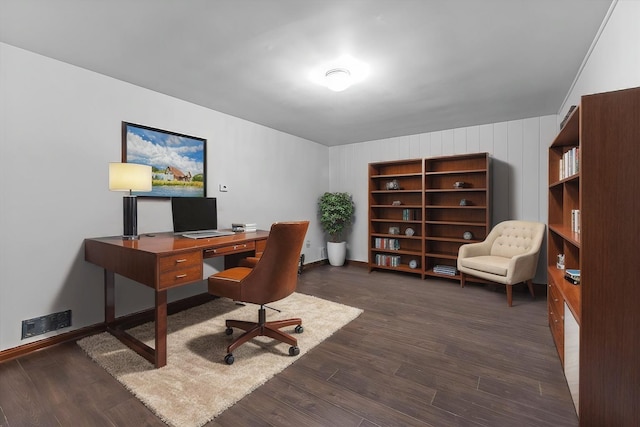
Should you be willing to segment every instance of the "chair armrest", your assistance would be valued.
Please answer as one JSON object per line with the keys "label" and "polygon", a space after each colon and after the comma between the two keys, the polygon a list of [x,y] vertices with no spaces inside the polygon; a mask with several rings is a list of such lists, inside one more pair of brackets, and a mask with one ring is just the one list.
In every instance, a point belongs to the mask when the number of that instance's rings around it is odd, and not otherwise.
{"label": "chair armrest", "polygon": [[482,242],[465,244],[464,244],[459,247],[459,251],[458,258],[466,258],[485,255],[490,255],[491,244],[485,241]]}
{"label": "chair armrest", "polygon": [[539,250],[536,251],[518,255],[511,258],[508,269],[507,278],[507,283],[515,284],[521,282],[532,279],[535,275],[537,267],[537,263],[539,254]]}

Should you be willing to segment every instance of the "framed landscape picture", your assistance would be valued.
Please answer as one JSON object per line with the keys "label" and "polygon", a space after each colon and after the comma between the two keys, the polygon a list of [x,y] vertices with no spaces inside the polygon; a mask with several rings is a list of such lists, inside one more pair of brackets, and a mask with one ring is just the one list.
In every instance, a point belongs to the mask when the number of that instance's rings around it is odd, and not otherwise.
{"label": "framed landscape picture", "polygon": [[136,193],[137,196],[164,198],[171,197],[206,197],[206,139],[200,138],[126,122],[122,122],[122,162],[133,163],[148,165],[152,167],[152,191]]}

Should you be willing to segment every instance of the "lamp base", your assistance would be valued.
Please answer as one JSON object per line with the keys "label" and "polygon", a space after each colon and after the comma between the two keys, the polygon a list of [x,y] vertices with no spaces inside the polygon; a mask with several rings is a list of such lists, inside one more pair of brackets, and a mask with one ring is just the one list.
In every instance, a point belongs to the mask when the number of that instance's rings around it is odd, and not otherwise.
{"label": "lamp base", "polygon": [[138,240],[139,238],[137,231],[137,197],[134,195],[125,195],[123,198],[123,222],[124,226],[122,240]]}

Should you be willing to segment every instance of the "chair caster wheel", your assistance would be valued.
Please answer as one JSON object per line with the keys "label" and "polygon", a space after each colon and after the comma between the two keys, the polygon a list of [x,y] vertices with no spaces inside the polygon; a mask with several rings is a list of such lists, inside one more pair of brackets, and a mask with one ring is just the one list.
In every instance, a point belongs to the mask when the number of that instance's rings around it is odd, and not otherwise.
{"label": "chair caster wheel", "polygon": [[227,365],[232,365],[234,362],[234,356],[230,353],[225,356],[224,360]]}
{"label": "chair caster wheel", "polygon": [[296,346],[291,346],[289,349],[289,355],[291,356],[295,356],[299,355],[300,351],[298,347]]}
{"label": "chair caster wheel", "polygon": [[305,330],[304,329],[301,325],[297,325],[294,330],[296,334],[297,333],[301,333]]}
{"label": "chair caster wheel", "polygon": [[233,329],[231,327],[227,327],[225,331],[225,334],[228,335],[232,335],[233,333]]}

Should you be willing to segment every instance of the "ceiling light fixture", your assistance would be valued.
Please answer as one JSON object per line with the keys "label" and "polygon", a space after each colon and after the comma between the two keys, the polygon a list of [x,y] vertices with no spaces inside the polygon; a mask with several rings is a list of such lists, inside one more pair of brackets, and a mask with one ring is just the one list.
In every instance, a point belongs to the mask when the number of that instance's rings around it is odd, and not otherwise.
{"label": "ceiling light fixture", "polygon": [[327,71],[325,75],[325,79],[326,85],[331,91],[339,92],[344,90],[351,86],[352,81],[351,74],[348,69],[342,68],[335,68]]}
{"label": "ceiling light fixture", "polygon": [[318,85],[331,90],[339,92],[344,90],[365,80],[369,74],[369,65],[348,55],[344,55],[333,60],[327,61],[309,70],[308,78],[312,82]]}

